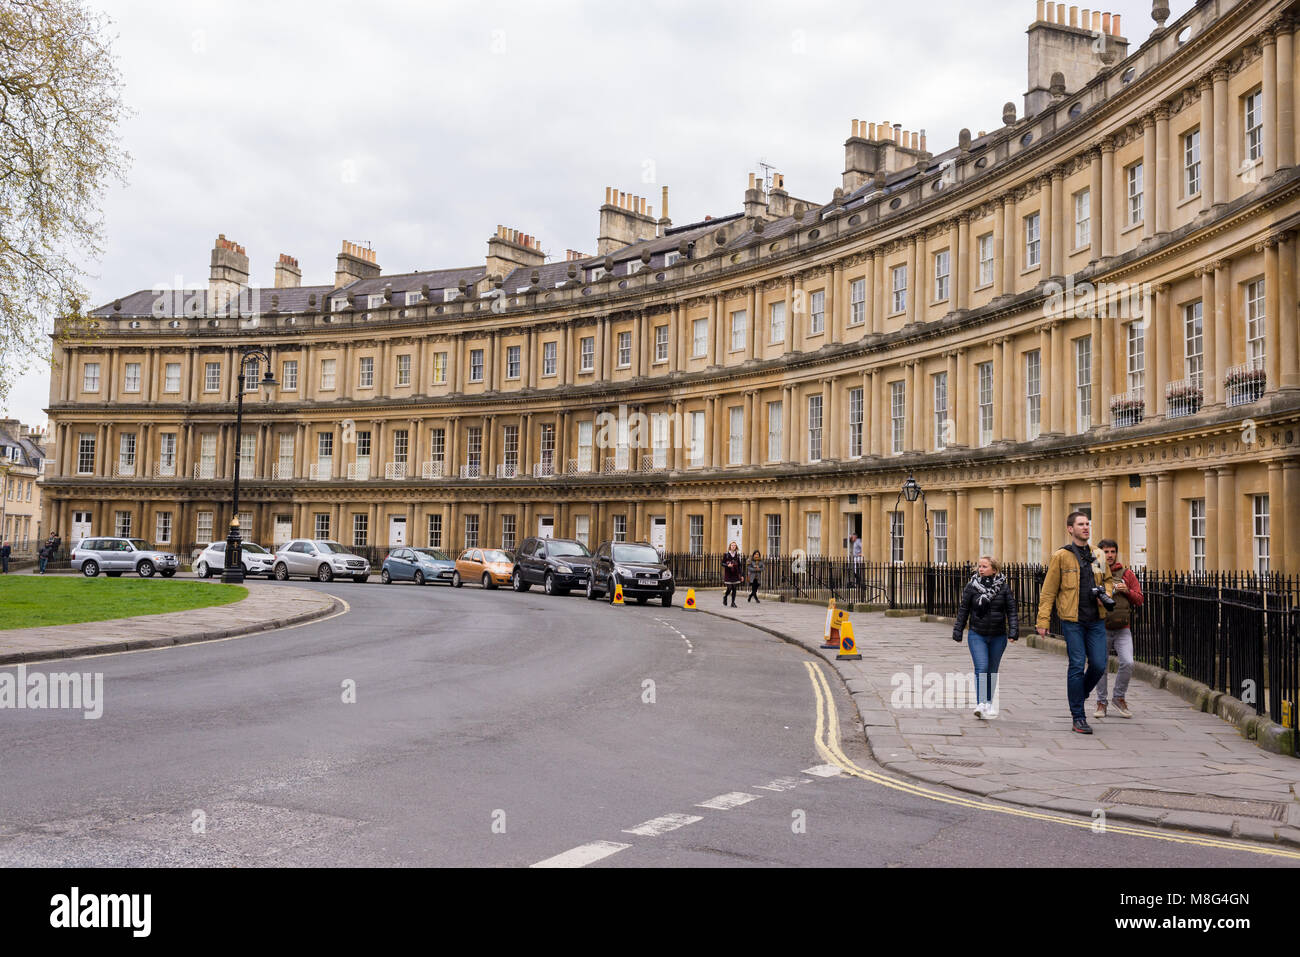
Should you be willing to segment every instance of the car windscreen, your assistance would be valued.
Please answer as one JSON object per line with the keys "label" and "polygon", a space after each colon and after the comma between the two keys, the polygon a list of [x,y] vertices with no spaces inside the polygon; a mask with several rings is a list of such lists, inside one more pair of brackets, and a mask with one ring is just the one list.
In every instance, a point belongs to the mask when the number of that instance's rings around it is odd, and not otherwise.
{"label": "car windscreen", "polygon": [[553,557],[590,557],[590,552],[583,544],[575,542],[554,541],[548,544],[548,554]]}
{"label": "car windscreen", "polygon": [[506,551],[500,550],[484,550],[483,555],[483,559],[485,563],[508,563],[513,560]]}
{"label": "car windscreen", "polygon": [[346,554],[349,552],[340,543],[327,540],[320,540],[315,542],[318,550],[325,554]]}
{"label": "car windscreen", "polygon": [[651,564],[658,564],[660,560],[658,553],[653,547],[641,545],[615,544],[612,550],[612,557],[614,562],[621,562]]}
{"label": "car windscreen", "polygon": [[257,554],[268,554],[268,550],[257,544],[249,542],[243,542],[241,545],[241,551]]}
{"label": "car windscreen", "polygon": [[130,542],[133,548],[140,551],[145,551],[152,550],[150,544],[144,540],[140,539],[129,539]]}
{"label": "car windscreen", "polygon": [[439,561],[451,561],[450,557],[440,550],[432,548],[418,548],[414,550],[421,555]]}

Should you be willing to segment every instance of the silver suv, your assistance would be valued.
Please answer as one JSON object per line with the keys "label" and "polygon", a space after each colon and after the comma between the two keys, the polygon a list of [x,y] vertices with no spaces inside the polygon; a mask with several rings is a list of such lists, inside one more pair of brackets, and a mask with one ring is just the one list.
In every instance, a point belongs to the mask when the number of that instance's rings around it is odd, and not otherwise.
{"label": "silver suv", "polygon": [[275,554],[274,575],[277,580],[284,581],[293,576],[305,576],[325,583],[337,577],[349,577],[359,583],[367,581],[370,574],[370,563],[365,559],[351,553],[338,542],[327,540],[310,540],[298,539],[281,546]]}
{"label": "silver suv", "polygon": [[87,577],[95,577],[102,571],[109,577],[118,577],[125,572],[135,572],[145,579],[157,573],[166,578],[174,577],[180,565],[175,554],[154,549],[145,540],[124,538],[88,538],[82,540],[73,548],[70,558],[72,568],[80,571]]}
{"label": "silver suv", "polygon": [[[250,542],[241,542],[240,556],[246,575],[263,575],[269,578],[273,578],[274,555],[261,546]],[[226,540],[211,542],[198,556],[192,564],[197,577],[202,578],[223,574],[225,563]]]}

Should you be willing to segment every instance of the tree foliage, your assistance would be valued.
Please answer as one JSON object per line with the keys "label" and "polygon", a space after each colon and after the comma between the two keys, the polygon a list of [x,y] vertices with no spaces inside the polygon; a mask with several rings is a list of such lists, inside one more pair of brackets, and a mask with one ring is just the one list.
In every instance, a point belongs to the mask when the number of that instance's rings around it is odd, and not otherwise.
{"label": "tree foliage", "polygon": [[0,0],[0,399],[4,398],[18,374],[49,357],[49,336],[55,316],[77,314],[87,295],[82,281],[89,276],[84,266],[102,253],[101,199],[111,181],[123,182],[129,157],[121,147],[116,130],[126,114],[121,95],[122,82],[108,36],[109,21],[79,0]]}

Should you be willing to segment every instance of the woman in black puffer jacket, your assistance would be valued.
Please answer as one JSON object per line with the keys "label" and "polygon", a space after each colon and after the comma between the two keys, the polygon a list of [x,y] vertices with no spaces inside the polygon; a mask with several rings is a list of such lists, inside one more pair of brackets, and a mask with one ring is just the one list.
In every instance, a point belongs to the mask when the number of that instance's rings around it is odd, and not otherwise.
{"label": "woman in black puffer jacket", "polygon": [[1009,641],[1014,642],[1018,637],[1018,613],[1016,600],[1000,571],[1000,564],[990,556],[981,556],[975,574],[963,590],[952,636],[959,643],[969,620],[969,647],[974,667],[978,703],[974,711],[976,718],[992,718],[997,716],[996,693],[1000,661]]}

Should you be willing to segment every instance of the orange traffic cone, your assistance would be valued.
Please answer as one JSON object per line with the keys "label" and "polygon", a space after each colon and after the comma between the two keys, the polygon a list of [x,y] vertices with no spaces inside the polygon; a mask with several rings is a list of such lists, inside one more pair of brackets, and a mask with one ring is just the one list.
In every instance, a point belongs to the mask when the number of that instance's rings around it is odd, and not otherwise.
{"label": "orange traffic cone", "polygon": [[623,590],[621,584],[616,584],[613,601],[613,605],[625,605]]}
{"label": "orange traffic cone", "polygon": [[684,608],[690,611],[694,611],[698,610],[696,600],[695,592],[694,588],[688,588],[686,598],[684,604]]}

